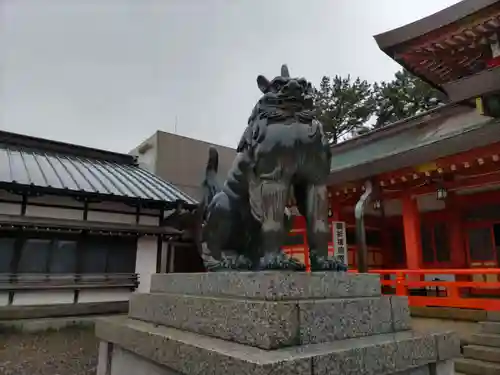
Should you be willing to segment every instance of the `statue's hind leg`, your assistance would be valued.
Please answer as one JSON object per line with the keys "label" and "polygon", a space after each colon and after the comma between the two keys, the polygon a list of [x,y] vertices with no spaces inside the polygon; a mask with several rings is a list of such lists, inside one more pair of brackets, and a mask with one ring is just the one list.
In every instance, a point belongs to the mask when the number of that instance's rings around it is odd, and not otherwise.
{"label": "statue's hind leg", "polygon": [[306,219],[307,231],[307,236],[310,254],[311,268],[312,271],[323,270],[346,270],[346,266],[328,257],[328,243],[331,237],[331,233],[329,229],[328,220],[328,206],[327,189],[326,185],[309,185],[305,187],[304,198],[303,213]]}
{"label": "statue's hind leg", "polygon": [[222,263],[223,257],[222,248],[227,241],[230,222],[228,220],[224,211],[216,207],[208,216],[202,231],[201,256],[207,271],[216,271],[225,268]]}
{"label": "statue's hind leg", "polygon": [[228,197],[224,194],[220,194],[215,197],[213,202],[209,208],[209,213],[205,224],[202,231],[201,252],[201,256],[207,271],[216,271],[232,269],[248,269],[252,266],[247,259],[239,254],[235,250],[227,247],[232,245],[230,239],[234,229],[235,222]]}

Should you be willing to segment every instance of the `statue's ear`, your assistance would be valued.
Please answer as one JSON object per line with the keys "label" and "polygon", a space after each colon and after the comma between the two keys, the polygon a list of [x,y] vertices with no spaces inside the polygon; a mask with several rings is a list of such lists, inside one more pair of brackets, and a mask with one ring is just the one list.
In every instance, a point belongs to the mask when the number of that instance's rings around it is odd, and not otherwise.
{"label": "statue's ear", "polygon": [[257,83],[260,90],[264,93],[266,93],[268,90],[270,83],[268,79],[262,75],[259,75],[257,78]]}

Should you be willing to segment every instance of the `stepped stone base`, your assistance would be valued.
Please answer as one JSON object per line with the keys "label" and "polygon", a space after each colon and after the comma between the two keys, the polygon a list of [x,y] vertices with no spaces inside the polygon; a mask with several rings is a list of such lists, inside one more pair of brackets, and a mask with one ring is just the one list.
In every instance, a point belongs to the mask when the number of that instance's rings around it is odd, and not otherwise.
{"label": "stepped stone base", "polygon": [[456,361],[456,370],[468,375],[495,375],[500,374],[500,323],[498,320],[498,315],[489,311],[490,321],[480,322],[480,331],[471,338],[469,345],[464,346],[463,353],[464,358],[461,358]]}
{"label": "stepped stone base", "polygon": [[343,273],[295,273],[283,272],[241,273],[170,274],[152,276],[151,293],[134,295],[130,302],[130,317],[103,319],[96,324],[96,332],[101,341],[98,375],[130,375],[134,374],[159,375],[219,375],[269,375],[390,374],[413,375],[454,375],[451,359],[460,355],[458,337],[452,332],[414,332],[410,330],[410,317],[406,298],[382,296],[377,275],[362,275]]}
{"label": "stepped stone base", "polygon": [[473,359],[467,358],[461,358],[456,361],[455,365],[455,369],[461,373],[473,375],[496,375],[500,374],[500,365],[493,363],[480,360]]}

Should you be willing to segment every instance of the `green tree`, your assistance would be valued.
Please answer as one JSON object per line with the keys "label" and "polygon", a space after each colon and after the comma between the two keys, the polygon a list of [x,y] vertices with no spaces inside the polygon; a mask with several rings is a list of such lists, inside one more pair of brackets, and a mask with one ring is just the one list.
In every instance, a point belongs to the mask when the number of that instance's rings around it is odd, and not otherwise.
{"label": "green tree", "polygon": [[316,118],[322,122],[326,134],[331,144],[335,144],[345,137],[351,135],[364,128],[365,124],[375,111],[375,103],[373,97],[372,85],[366,81],[359,78],[353,81],[350,76],[343,78],[339,76],[332,78],[324,76],[321,81],[319,88],[315,89]]}
{"label": "green tree", "polygon": [[445,102],[445,95],[408,71],[404,69],[395,74],[394,80],[373,85],[374,99],[376,103],[376,107],[375,114],[377,118],[374,128],[382,127],[389,124],[418,114],[429,110]]}

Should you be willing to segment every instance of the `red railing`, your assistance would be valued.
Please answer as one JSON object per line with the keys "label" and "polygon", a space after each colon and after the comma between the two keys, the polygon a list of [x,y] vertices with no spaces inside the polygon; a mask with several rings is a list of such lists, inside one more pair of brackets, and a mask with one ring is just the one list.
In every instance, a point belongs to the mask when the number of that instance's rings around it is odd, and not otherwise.
{"label": "red railing", "polygon": [[[402,296],[408,296],[410,306],[425,306],[448,307],[477,309],[493,311],[500,311],[500,268],[489,268],[487,269],[451,269],[397,270],[370,270],[370,273],[381,274],[381,284],[386,293]],[[424,280],[426,275],[436,278],[442,274],[453,280]],[[483,281],[476,280],[483,277]]]}

